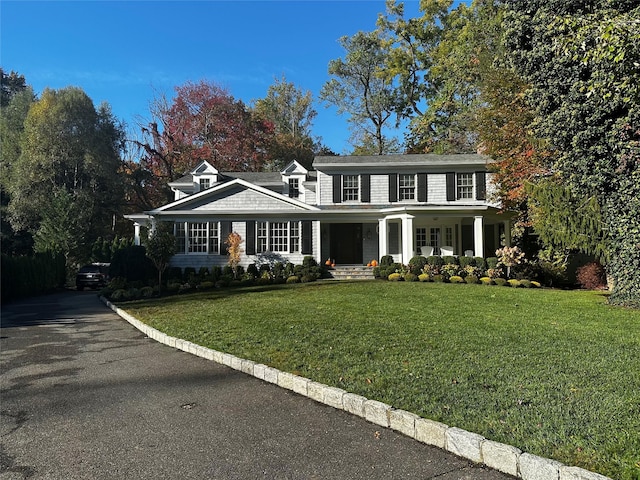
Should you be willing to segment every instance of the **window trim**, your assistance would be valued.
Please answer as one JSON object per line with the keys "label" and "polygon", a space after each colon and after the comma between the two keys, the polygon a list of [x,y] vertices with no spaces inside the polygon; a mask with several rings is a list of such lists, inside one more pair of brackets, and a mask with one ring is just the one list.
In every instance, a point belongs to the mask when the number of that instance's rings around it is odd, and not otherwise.
{"label": "window trim", "polygon": [[[417,185],[416,178],[416,174],[410,174],[402,173],[397,175],[398,181],[398,202],[415,202],[417,197],[416,192]],[[403,180],[408,180],[406,179],[410,179],[411,186],[403,185]]]}
{"label": "window trim", "polygon": [[[360,202],[361,194],[361,181],[360,174],[342,174],[342,198],[343,202]],[[356,186],[351,185],[347,186],[347,179],[354,179],[356,183]],[[355,197],[356,198],[350,198],[348,197]]]}
{"label": "window trim", "polygon": [[[473,172],[457,172],[455,177],[456,199],[459,200],[473,200],[474,198],[475,176]],[[464,184],[460,181],[463,175],[470,184]]]}

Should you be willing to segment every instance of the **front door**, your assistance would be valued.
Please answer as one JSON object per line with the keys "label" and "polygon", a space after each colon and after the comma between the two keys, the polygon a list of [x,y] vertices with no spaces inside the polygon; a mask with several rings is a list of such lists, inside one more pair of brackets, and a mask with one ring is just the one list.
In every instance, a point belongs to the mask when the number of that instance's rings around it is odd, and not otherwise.
{"label": "front door", "polygon": [[331,257],[338,264],[363,264],[362,224],[330,224],[330,245]]}

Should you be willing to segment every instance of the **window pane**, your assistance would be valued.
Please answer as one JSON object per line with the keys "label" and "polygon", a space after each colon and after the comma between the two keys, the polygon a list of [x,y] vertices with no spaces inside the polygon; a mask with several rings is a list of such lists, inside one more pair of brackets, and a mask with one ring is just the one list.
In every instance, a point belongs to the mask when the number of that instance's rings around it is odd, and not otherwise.
{"label": "window pane", "polygon": [[289,195],[291,198],[295,198],[299,197],[299,179],[297,178],[293,178],[289,179]]}
{"label": "window pane", "polygon": [[399,200],[415,200],[415,175],[411,174],[401,174],[398,176],[399,182]]}
{"label": "window pane", "polygon": [[267,251],[267,245],[268,237],[267,222],[257,222],[257,240],[256,249],[258,253],[262,253]]}
{"label": "window pane", "polygon": [[186,245],[186,237],[185,222],[179,222],[174,224],[174,234],[176,238],[177,244],[177,253],[185,253]]}
{"label": "window pane", "polygon": [[344,201],[359,201],[359,175],[343,175],[343,197]]}
{"label": "window pane", "polygon": [[416,247],[428,246],[427,237],[427,232],[426,228],[417,228],[416,231]]}
{"label": "window pane", "polygon": [[299,223],[299,222],[293,220],[290,224],[290,252],[293,253],[298,252],[300,249]]}
{"label": "window pane", "polygon": [[207,223],[188,223],[188,251],[194,253],[206,253],[207,249]]}
{"label": "window pane", "polygon": [[209,222],[209,253],[214,254],[219,254],[219,229],[218,222]]}
{"label": "window pane", "polygon": [[473,173],[458,173],[457,176],[457,199],[469,199],[473,198]]}
{"label": "window pane", "polygon": [[269,250],[273,252],[288,252],[288,222],[269,222]]}

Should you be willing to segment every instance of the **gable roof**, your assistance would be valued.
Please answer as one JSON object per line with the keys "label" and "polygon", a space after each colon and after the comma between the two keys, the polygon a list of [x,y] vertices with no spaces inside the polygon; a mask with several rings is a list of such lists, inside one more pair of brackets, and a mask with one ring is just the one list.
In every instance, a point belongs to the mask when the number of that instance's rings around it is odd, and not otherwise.
{"label": "gable roof", "polygon": [[394,154],[395,155],[329,156],[316,156],[313,163],[314,168],[322,170],[322,167],[374,167],[387,166],[391,167],[404,166],[412,166],[419,165],[427,167],[431,166],[436,167],[467,165],[471,166],[476,165],[485,165],[494,161],[488,156],[476,154],[449,154],[445,155],[431,154]]}
{"label": "gable roof", "polygon": [[292,209],[314,211],[320,210],[317,207],[307,204],[296,199],[286,196],[264,187],[254,184],[242,179],[237,178],[224,183],[220,183],[208,189],[180,199],[145,213],[154,215],[178,211],[192,211],[198,209],[203,209],[209,198],[214,204],[217,199],[223,198],[225,193],[231,196],[237,195],[241,191],[252,191],[264,200],[260,204],[263,208],[259,210],[268,210],[275,205]]}

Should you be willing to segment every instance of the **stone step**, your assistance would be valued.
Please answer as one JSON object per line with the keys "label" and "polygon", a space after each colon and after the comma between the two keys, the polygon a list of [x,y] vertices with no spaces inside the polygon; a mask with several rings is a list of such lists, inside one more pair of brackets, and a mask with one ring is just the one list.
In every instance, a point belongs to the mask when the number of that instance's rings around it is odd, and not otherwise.
{"label": "stone step", "polygon": [[337,280],[371,280],[375,279],[373,272],[373,268],[364,266],[338,266],[330,269],[329,273],[331,277]]}

